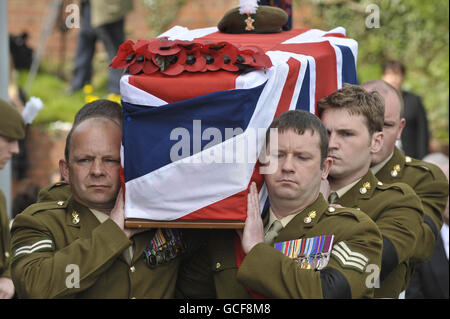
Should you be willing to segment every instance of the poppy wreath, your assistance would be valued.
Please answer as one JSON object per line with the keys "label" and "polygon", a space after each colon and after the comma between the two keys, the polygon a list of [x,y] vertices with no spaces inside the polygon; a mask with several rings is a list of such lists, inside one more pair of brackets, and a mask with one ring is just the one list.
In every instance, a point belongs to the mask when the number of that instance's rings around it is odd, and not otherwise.
{"label": "poppy wreath", "polygon": [[121,44],[117,54],[112,61],[110,66],[117,69],[127,69],[127,72],[134,75],[142,73],[147,74],[158,72],[171,76],[175,76],[185,71],[190,72],[200,72],[224,70],[232,72],[242,71],[246,72],[254,69],[269,68],[272,66],[270,58],[266,55],[262,49],[256,46],[239,46],[226,42],[200,42],[176,40],[170,40],[166,37],[149,40],[139,40],[135,43],[129,40]]}

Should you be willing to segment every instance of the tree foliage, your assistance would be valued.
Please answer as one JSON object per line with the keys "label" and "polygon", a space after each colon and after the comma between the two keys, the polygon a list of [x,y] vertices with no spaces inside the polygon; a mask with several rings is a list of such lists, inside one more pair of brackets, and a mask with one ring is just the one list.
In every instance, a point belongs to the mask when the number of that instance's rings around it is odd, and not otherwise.
{"label": "tree foliage", "polygon": [[[360,83],[381,77],[381,64],[387,59],[397,59],[403,62],[406,67],[405,89],[412,91],[421,96],[427,110],[430,129],[434,138],[448,143],[449,77],[449,1],[443,0],[424,1],[420,0],[363,0],[359,1],[347,0],[307,0],[313,5],[316,18],[314,27],[322,29],[330,29],[340,25],[347,29],[347,36],[358,41],[359,45],[358,62],[358,75]],[[379,27],[372,28],[368,27],[366,22],[371,22],[375,14],[379,13]]]}

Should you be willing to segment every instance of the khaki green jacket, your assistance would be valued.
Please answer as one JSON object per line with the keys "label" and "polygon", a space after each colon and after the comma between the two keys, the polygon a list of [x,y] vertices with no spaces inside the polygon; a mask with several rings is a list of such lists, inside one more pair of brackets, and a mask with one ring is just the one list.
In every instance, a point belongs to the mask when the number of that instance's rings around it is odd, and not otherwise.
{"label": "khaki green jacket", "polygon": [[11,256],[10,245],[10,238],[9,219],[7,214],[6,205],[6,199],[2,191],[0,189],[0,277],[4,277],[11,278],[10,269]]}
{"label": "khaki green jacket", "polygon": [[[330,209],[328,204],[320,194],[318,199],[294,218],[278,235],[275,241],[280,242],[301,238],[307,238],[323,235],[335,235],[333,246],[343,242],[354,253],[362,254],[368,260],[363,271],[353,266],[349,260],[340,260],[332,254],[326,267],[321,270],[301,269],[295,261],[284,255],[275,248],[264,243],[257,244],[244,259],[240,268],[237,267],[234,246],[236,235],[235,231],[227,230],[215,230],[211,232],[207,248],[188,265],[185,265],[180,273],[179,288],[187,297],[252,298],[248,288],[258,293],[270,298],[372,298],[374,293],[369,277],[372,267],[380,269],[382,244],[381,234],[373,221],[360,211],[346,208]],[[307,214],[316,211],[316,216],[309,224],[304,221]],[[268,213],[264,221],[268,223]]]}
{"label": "khaki green jacket", "polygon": [[446,177],[440,168],[433,164],[407,157],[397,148],[395,148],[393,156],[376,175],[379,180],[385,183],[390,183],[401,182],[409,185],[417,194],[422,202],[424,215],[424,230],[417,247],[418,254],[416,259],[419,261],[425,261],[430,258],[434,250],[435,242],[443,223],[443,219],[442,215],[446,205],[449,191]]}
{"label": "khaki green jacket", "polygon": [[70,186],[67,182],[63,181],[61,181],[52,184],[43,188],[39,191],[38,196],[37,202],[44,202],[66,200],[71,196],[71,190]]}
{"label": "khaki green jacket", "polygon": [[[13,257],[11,271],[16,290],[20,298],[173,298],[180,257],[179,256],[153,269],[147,266],[143,251],[153,238],[156,230],[152,229],[134,236],[134,254],[130,264],[124,258],[123,253],[132,243],[118,226],[110,219],[101,224],[90,210],[71,199],[63,201],[38,203],[30,206],[15,218],[11,232],[12,236],[11,241]],[[79,275],[79,288],[74,284],[77,271]]]}
{"label": "khaki green jacket", "polygon": [[423,209],[419,198],[409,186],[403,183],[387,184],[379,182],[369,169],[367,174],[354,186],[335,202],[338,204],[362,210],[376,223],[383,237],[383,251],[380,287],[375,289],[375,298],[397,298],[401,291],[406,288],[408,261],[415,253],[416,244],[422,231]]}

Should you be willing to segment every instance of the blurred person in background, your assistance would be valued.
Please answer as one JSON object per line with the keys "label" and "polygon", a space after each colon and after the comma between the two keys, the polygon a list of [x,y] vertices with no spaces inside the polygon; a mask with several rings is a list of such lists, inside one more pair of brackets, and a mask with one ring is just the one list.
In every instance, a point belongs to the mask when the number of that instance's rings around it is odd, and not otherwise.
{"label": "blurred person in background", "polygon": [[[75,55],[74,68],[74,76],[70,86],[66,91],[67,94],[71,94],[76,91],[82,89],[84,85],[91,82],[92,74],[92,63],[97,39],[101,40],[104,46],[108,56],[109,64],[115,56],[120,45],[125,41],[124,24],[125,15],[133,8],[133,4],[132,0],[95,0],[97,1],[81,0],[81,28],[79,33],[77,50]],[[120,94],[119,83],[122,71],[118,69],[108,68],[108,93],[116,94]]]}
{"label": "blurred person in background", "polygon": [[402,90],[406,69],[404,65],[399,61],[393,60],[387,60],[383,66],[383,70],[382,79],[391,85],[401,93],[404,103],[404,116],[406,123],[401,138],[401,148],[405,154],[405,155],[420,159],[429,153],[429,136],[427,116],[426,111],[419,96],[409,92]]}

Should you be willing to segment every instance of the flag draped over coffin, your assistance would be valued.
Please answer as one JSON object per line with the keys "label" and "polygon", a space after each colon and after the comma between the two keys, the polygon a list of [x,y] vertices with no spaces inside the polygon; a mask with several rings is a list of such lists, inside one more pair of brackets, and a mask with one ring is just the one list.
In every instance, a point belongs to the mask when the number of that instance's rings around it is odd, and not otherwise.
{"label": "flag draped over coffin", "polygon": [[276,116],[288,110],[301,109],[316,113],[316,101],[342,87],[343,83],[357,84],[356,73],[357,42],[345,37],[345,30],[340,27],[327,32],[315,29],[296,29],[274,34],[225,34],[217,31],[216,27],[191,30],[181,27],[174,27],[162,35],[174,40],[226,41],[235,44],[260,46],[271,59],[273,66],[267,70],[255,70],[244,74],[228,71],[185,73],[172,77],[158,73],[122,76],[120,85],[124,118],[122,150],[122,164],[124,171],[126,217],[156,220],[246,220],[247,188],[252,181],[256,181],[260,194],[261,204],[266,203],[267,194],[256,158],[264,145],[264,132]]}

